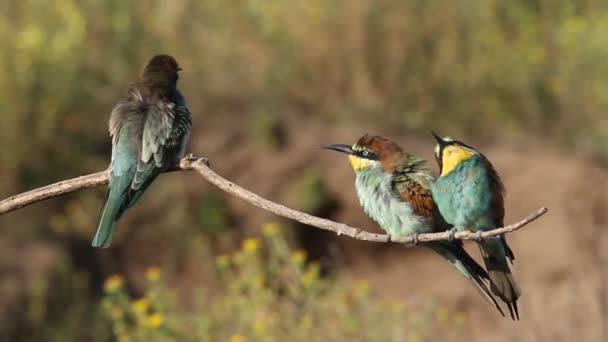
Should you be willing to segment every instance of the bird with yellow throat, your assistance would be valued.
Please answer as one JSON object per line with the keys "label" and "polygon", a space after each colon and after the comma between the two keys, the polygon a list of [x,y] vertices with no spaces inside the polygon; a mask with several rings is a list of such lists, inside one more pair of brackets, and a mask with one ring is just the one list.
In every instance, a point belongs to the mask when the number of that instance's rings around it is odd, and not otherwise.
{"label": "bird with yellow throat", "polygon": [[[500,178],[491,162],[481,153],[472,147],[452,138],[443,138],[433,133],[437,143],[435,151],[435,155],[440,171],[440,175],[432,186],[432,192],[433,198],[443,218],[458,230],[467,230],[475,232],[482,232],[502,227],[504,222],[504,187]],[[514,261],[514,254],[508,245],[505,236],[500,236],[479,240],[480,250],[490,278],[492,292],[505,302],[513,319],[519,319],[517,301],[521,294],[520,290],[511,272],[508,261]]]}
{"label": "bird with yellow throat", "polygon": [[[347,154],[351,165],[355,172],[355,189],[364,211],[392,237],[444,231],[452,228],[442,218],[433,200],[431,190],[435,177],[427,167],[425,160],[404,152],[398,144],[382,136],[364,135],[353,145],[334,144],[321,146],[322,148],[333,150]],[[420,245],[428,247],[443,257],[475,285],[486,298],[503,314],[501,309],[485,283],[489,279],[487,273],[464,249],[461,241],[443,241],[421,242]]]}

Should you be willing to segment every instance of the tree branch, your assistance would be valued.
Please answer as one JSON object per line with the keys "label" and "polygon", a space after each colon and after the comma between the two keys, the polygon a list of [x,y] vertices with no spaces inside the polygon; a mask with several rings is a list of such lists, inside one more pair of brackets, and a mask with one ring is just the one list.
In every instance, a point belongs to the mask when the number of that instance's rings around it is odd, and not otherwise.
{"label": "tree branch", "polygon": [[[429,233],[399,237],[390,237],[386,235],[366,232],[359,228],[310,215],[281,205],[261,197],[223,178],[209,168],[206,158],[187,157],[181,160],[180,164],[173,167],[168,171],[194,170],[209,182],[228,193],[242,199],[255,206],[280,216],[322,229],[332,231],[340,235],[346,235],[356,239],[375,242],[394,242],[408,244],[412,244],[416,241],[421,242],[448,240],[451,234],[449,231],[437,233]],[[107,170],[96,173],[59,182],[10,197],[0,202],[0,216],[7,213],[37,202],[53,197],[83,189],[101,186],[107,184],[109,179]],[[468,231],[457,232],[453,235],[453,239],[468,240],[486,238],[516,231],[545,214],[548,210],[544,207],[517,223],[478,234]]]}

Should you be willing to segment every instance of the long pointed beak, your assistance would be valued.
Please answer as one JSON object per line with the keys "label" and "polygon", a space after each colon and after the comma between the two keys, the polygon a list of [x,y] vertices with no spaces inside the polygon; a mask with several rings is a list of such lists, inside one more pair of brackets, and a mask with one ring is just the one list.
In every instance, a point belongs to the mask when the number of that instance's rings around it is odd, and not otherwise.
{"label": "long pointed beak", "polygon": [[443,138],[433,131],[431,131],[431,133],[434,137],[439,145],[442,146],[446,145],[446,141]]}
{"label": "long pointed beak", "polygon": [[332,150],[348,154],[352,154],[353,152],[351,146],[343,144],[329,144],[327,145],[321,145],[319,148]]}

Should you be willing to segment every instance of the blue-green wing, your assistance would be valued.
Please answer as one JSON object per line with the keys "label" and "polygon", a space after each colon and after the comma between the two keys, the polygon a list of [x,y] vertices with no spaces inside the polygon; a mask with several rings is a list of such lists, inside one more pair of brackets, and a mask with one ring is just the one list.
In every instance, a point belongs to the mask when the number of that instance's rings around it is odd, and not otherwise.
{"label": "blue-green wing", "polygon": [[136,174],[140,148],[141,134],[143,123],[144,108],[139,103],[131,101],[122,101],[112,111],[109,127],[113,146],[110,167],[110,179],[106,202],[102,213],[97,231],[92,243],[93,247],[108,247],[111,242],[112,236],[116,222],[124,210],[124,206],[130,199],[132,181]]}
{"label": "blue-green wing", "polygon": [[141,154],[137,164],[136,172],[131,185],[131,190],[128,194],[128,201],[125,202],[124,207],[119,214],[119,217],[128,209],[134,205],[157,176],[174,162],[176,162],[183,154],[182,147],[185,143],[185,139],[189,135],[191,127],[191,116],[186,107],[163,103],[148,110],[146,118],[144,122],[141,147]]}

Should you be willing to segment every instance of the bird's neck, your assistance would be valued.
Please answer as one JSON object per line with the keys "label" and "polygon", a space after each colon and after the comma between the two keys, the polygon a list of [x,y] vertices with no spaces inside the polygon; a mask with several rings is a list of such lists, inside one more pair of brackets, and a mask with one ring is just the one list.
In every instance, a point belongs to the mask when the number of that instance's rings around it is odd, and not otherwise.
{"label": "bird's neck", "polygon": [[482,163],[482,159],[478,156],[472,156],[472,157],[462,161],[450,169],[449,172],[442,172],[442,177],[448,176],[452,174],[457,174],[463,169],[468,168],[483,167]]}
{"label": "bird's neck", "polygon": [[390,187],[392,176],[391,174],[387,173],[381,168],[370,168],[366,169],[360,170],[356,172],[356,186],[359,197],[364,197],[372,192],[376,192],[383,191],[385,187]]}
{"label": "bird's neck", "polygon": [[144,76],[141,85],[149,90],[152,95],[158,95],[164,98],[169,99],[173,102],[175,102],[177,97],[178,97],[177,82],[166,75],[162,73],[149,73]]}
{"label": "bird's neck", "polygon": [[355,185],[356,190],[360,203],[364,210],[368,215],[382,226],[384,224],[381,221],[386,204],[389,203],[391,182],[391,175],[386,173],[380,168],[371,168],[357,171]]}

